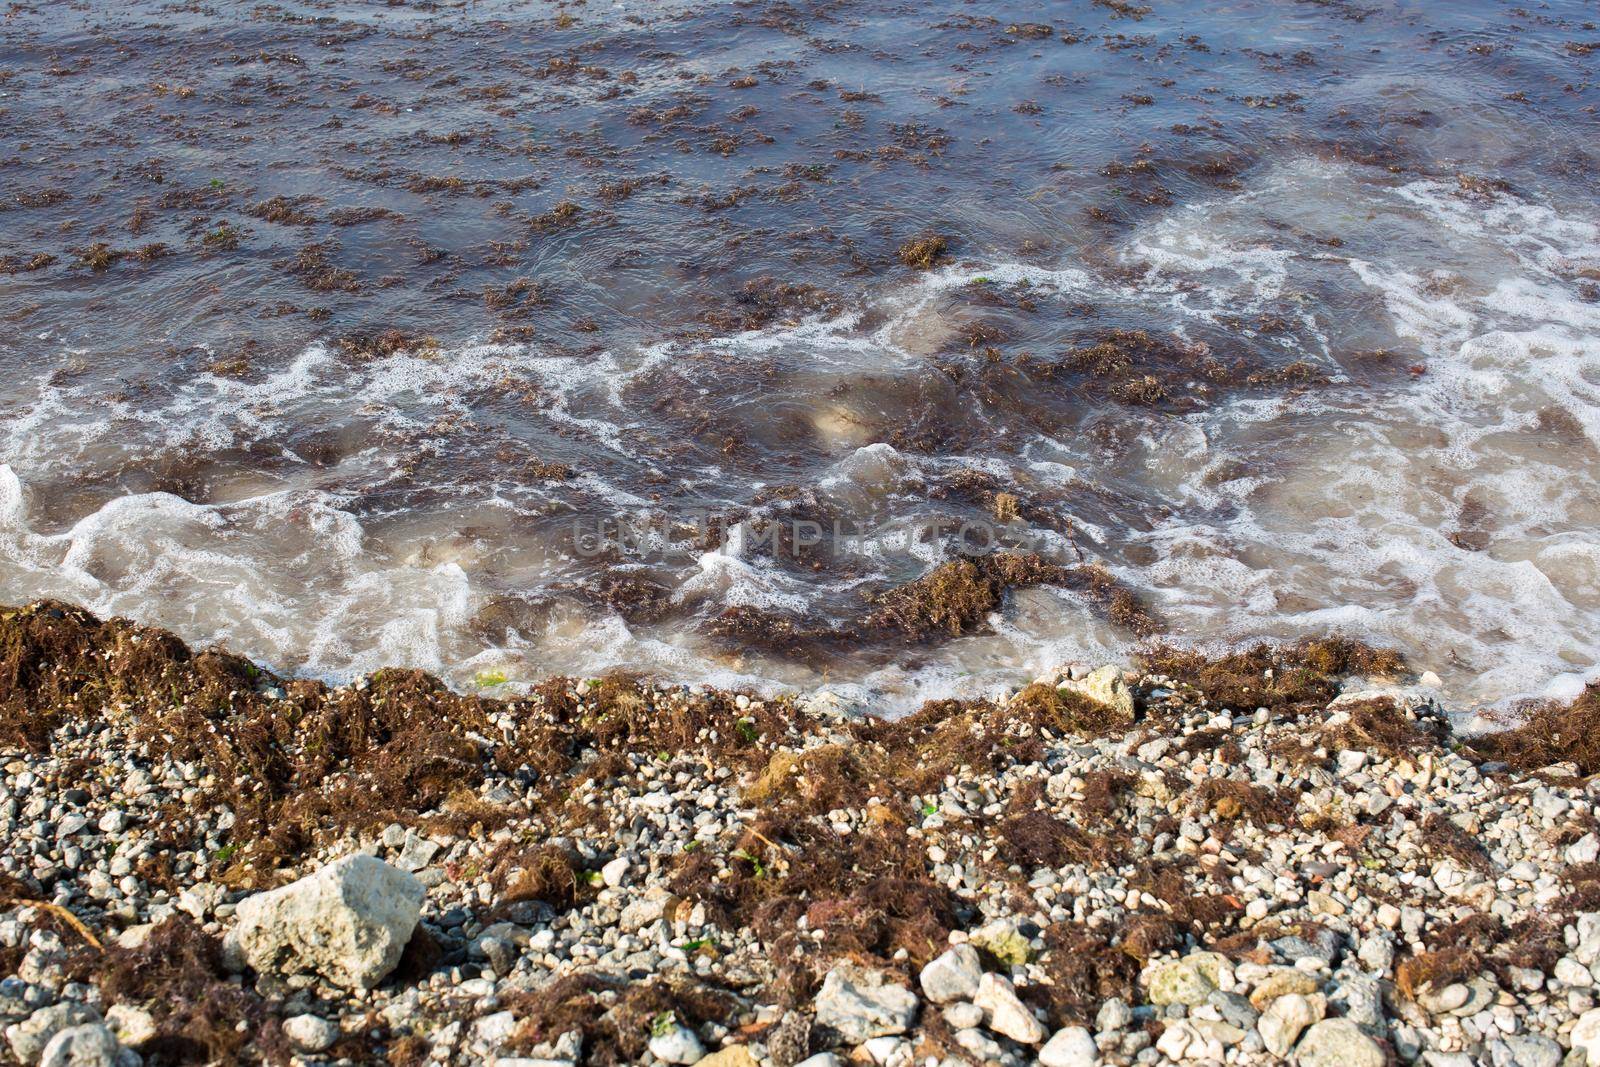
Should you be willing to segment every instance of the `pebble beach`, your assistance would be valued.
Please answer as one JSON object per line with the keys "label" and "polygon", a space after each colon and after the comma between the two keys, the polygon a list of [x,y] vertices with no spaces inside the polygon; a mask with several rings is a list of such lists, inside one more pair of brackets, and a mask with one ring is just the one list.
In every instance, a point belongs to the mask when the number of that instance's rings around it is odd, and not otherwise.
{"label": "pebble beach", "polygon": [[0,1010],[7,1055],[31,1065],[215,1062],[566,1065],[586,1064],[839,1065],[1317,1064],[1548,1065],[1600,1062],[1600,844],[1586,738],[1547,764],[1563,721],[1588,707],[1545,708],[1514,731],[1461,739],[1426,687],[1387,658],[1346,642],[1122,665],[1069,665],[1000,701],[934,703],[899,721],[878,720],[828,694],[774,700],[622,678],[556,679],[510,703],[458,696],[416,672],[385,672],[343,688],[280,679],[223,652],[194,652],[168,634],[49,603],[5,612],[0,699],[5,709]]}

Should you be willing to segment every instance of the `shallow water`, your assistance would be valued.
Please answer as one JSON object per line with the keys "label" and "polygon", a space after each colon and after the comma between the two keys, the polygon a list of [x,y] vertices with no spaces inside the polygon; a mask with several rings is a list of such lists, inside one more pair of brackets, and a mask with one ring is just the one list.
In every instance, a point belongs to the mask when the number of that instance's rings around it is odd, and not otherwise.
{"label": "shallow water", "polygon": [[[1099,562],[1142,596],[1176,640],[1209,644],[1340,631],[1402,649],[1464,705],[1567,692],[1600,671],[1600,216],[1594,179],[1599,30],[1589,5],[1473,3],[1040,4],[1028,24],[1002,3],[12,4],[0,26],[0,603],[53,595],[231,645],[278,668],[340,678],[393,662],[426,667],[465,687],[622,667],[727,685],[830,685],[895,706],[1017,682],[1061,661],[1123,654],[1138,641],[1076,594],[1044,587],[1015,591],[980,631],[942,642],[765,642],[717,623],[733,607],[813,630],[859,620],[869,595],[912,578],[996,532],[1065,562]],[[900,244],[931,233],[947,237],[946,255],[927,271],[900,262]],[[1100,361],[1095,344],[1144,331],[1133,355]],[[820,540],[801,549],[762,540],[773,528]],[[998,526],[996,494],[1015,496],[1018,518]]]}

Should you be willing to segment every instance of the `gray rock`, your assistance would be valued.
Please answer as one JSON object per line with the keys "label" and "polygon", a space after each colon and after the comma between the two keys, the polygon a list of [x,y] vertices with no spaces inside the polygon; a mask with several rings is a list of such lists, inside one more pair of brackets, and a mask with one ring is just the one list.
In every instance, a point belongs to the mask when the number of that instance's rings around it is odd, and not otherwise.
{"label": "gray rock", "polygon": [[941,1013],[953,1030],[968,1029],[982,1025],[984,1016],[982,1009],[969,1002],[956,1002],[946,1006]]}
{"label": "gray rock", "polygon": [[394,866],[403,871],[415,873],[428,866],[441,848],[437,843],[412,831],[407,831],[400,854],[394,861]]}
{"label": "gray rock", "polygon": [[1430,989],[1418,994],[1417,1003],[1431,1014],[1443,1014],[1452,1012],[1468,1003],[1472,996],[1472,991],[1467,985],[1460,983],[1452,983],[1435,990]]}
{"label": "gray rock", "polygon": [[492,1051],[501,1047],[516,1032],[517,1022],[515,1015],[508,1010],[480,1017],[472,1024],[471,1037],[474,1042]]}
{"label": "gray rock", "polygon": [[1006,1055],[1002,1045],[980,1029],[974,1028],[958,1031],[955,1036],[956,1043],[983,1063],[997,1063]]}
{"label": "gray rock", "polygon": [[1595,862],[1600,856],[1600,838],[1591,832],[1585,835],[1566,849],[1565,856],[1569,864],[1578,865]]}
{"label": "gray rock", "polygon": [[478,946],[494,972],[498,976],[503,976],[510,972],[516,963],[517,955],[511,944],[499,938],[486,936],[479,939]]}
{"label": "gray rock", "polygon": [[1600,913],[1585,913],[1577,916],[1575,923],[1575,945],[1572,955],[1583,965],[1590,966],[1600,960]]}
{"label": "gray rock", "polygon": [[121,1049],[116,1039],[104,1025],[96,1022],[69,1027],[56,1033],[45,1048],[40,1061],[40,1067],[115,1067]]}
{"label": "gray rock", "polygon": [[335,984],[351,989],[372,989],[394,968],[418,921],[425,890],[415,877],[369,855],[353,854],[287,886],[246,898],[237,905],[237,924],[229,936],[249,964],[259,972],[284,974],[312,972]]}
{"label": "gray rock", "polygon": [[1358,949],[1358,958],[1365,967],[1379,974],[1386,974],[1393,965],[1394,953],[1393,944],[1385,937],[1376,934],[1365,938]]}
{"label": "gray rock", "polygon": [[1365,767],[1369,759],[1368,753],[1361,750],[1341,750],[1337,756],[1337,767],[1341,776],[1348,776],[1353,775]]}
{"label": "gray rock", "polygon": [[22,1064],[30,1066],[39,1062],[48,1044],[57,1033],[68,1028],[101,1021],[99,1014],[86,1006],[72,1001],[37,1009],[25,1019],[7,1028],[6,1037],[12,1053]]}
{"label": "gray rock", "polygon": [[923,967],[919,979],[924,995],[935,1004],[943,1004],[958,1000],[969,1000],[976,995],[983,972],[979,955],[971,945],[963,944],[953,947]]}
{"label": "gray rock", "polygon": [[1331,966],[1336,960],[1342,945],[1342,940],[1336,931],[1323,927],[1313,937],[1287,936],[1270,942],[1271,946],[1285,958],[1292,961],[1308,958],[1319,960]]}
{"label": "gray rock", "polygon": [[827,975],[814,1002],[817,1024],[836,1030],[849,1044],[860,1045],[873,1038],[904,1033],[915,1019],[918,1007],[918,998],[909,989],[891,982],[881,973],[847,962],[836,965]]}
{"label": "gray rock", "polygon": [[1095,1020],[1097,1030],[1101,1032],[1116,1031],[1124,1029],[1130,1025],[1134,1018],[1133,1011],[1125,1001],[1120,998],[1111,998],[1104,1002],[1098,1012]]}
{"label": "gray rock", "polygon": [[669,896],[661,887],[654,887],[642,897],[632,900],[621,910],[620,925],[624,932],[635,932],[661,919],[664,915]]}
{"label": "gray rock", "polygon": [[[1562,1048],[1557,1042],[1547,1037],[1529,1034],[1525,1035],[1506,1036],[1491,1046],[1496,1067],[1559,1067],[1563,1057]],[[1499,1048],[1506,1049],[1503,1064]]]}
{"label": "gray rock", "polygon": [[857,1063],[875,1064],[879,1067],[911,1067],[912,1045],[901,1037],[882,1037],[870,1040],[852,1053],[851,1060]]}
{"label": "gray rock", "polygon": [[1217,990],[1209,996],[1207,1003],[1218,1010],[1224,1021],[1242,1030],[1248,1031],[1254,1028],[1260,1013],[1252,1006],[1247,998],[1239,994]]}
{"label": "gray rock", "polygon": [[1330,1003],[1342,1006],[1342,1015],[1362,1026],[1377,1029],[1382,1027],[1384,1019],[1382,989],[1377,979],[1361,975],[1349,975],[1342,978],[1329,997]]}
{"label": "gray rock", "polygon": [[1300,1067],[1385,1067],[1388,1059],[1384,1049],[1355,1023],[1347,1019],[1335,1018],[1321,1020],[1307,1030],[1295,1051],[1295,1063]]}

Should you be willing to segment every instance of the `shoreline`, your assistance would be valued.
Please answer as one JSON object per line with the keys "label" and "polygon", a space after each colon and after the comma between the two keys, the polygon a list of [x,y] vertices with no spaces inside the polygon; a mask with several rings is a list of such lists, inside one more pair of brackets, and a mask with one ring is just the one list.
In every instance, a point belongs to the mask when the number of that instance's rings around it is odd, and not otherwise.
{"label": "shoreline", "polygon": [[898,721],[856,717],[828,699],[763,698],[627,679],[552,679],[509,701],[455,693],[421,671],[383,670],[345,687],[277,678],[224,651],[191,649],[168,633],[50,603],[0,610],[0,818],[0,1024],[20,1062],[142,1062],[575,1063],[871,1064],[1316,1063],[1563,1063],[1577,1047],[1600,1059],[1600,883],[1595,690],[1500,734],[1458,738],[1443,710],[1413,690],[1383,695],[1359,679],[1401,671],[1398,658],[1339,638],[1208,659],[1171,649],[1133,669],[1072,670],[999,701],[937,701]]}

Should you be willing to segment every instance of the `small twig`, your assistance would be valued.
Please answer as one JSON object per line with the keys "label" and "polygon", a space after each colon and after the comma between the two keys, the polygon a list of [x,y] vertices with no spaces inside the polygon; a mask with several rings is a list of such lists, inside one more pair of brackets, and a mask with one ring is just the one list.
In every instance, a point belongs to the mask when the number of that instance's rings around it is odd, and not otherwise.
{"label": "small twig", "polygon": [[787,850],[781,846],[772,841],[760,832],[753,829],[748,829],[750,834],[766,844],[773,849],[781,856],[786,854]]}
{"label": "small twig", "polygon": [[1079,563],[1082,564],[1085,559],[1083,552],[1079,547],[1074,536],[1074,527],[1071,519],[1066,519],[1067,524],[1066,537]]}
{"label": "small twig", "polygon": [[41,909],[60,918],[76,931],[89,945],[98,951],[103,951],[104,946],[96,936],[81,920],[65,907],[49,902],[16,898],[9,898],[4,902],[8,906],[31,907]]}

